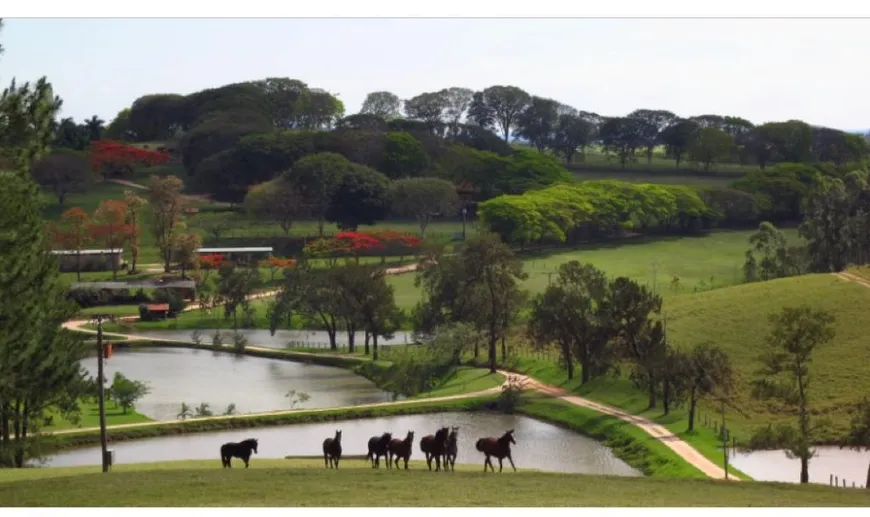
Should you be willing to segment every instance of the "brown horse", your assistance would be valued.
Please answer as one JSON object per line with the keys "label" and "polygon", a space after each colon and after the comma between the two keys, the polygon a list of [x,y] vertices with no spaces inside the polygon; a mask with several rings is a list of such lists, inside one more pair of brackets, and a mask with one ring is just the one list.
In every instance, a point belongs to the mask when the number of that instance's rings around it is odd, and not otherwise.
{"label": "brown horse", "polygon": [[397,470],[399,467],[399,460],[403,458],[406,471],[408,468],[408,464],[412,451],[414,431],[409,431],[405,439],[404,440],[394,439],[390,441],[388,463],[394,460]]}
{"label": "brown horse", "polygon": [[420,444],[421,451],[424,453],[429,470],[432,470],[431,464],[433,459],[436,461],[436,471],[441,471],[441,459],[444,454],[449,430],[446,426],[437,431],[434,435],[427,435],[422,438]]}
{"label": "brown horse", "polygon": [[387,469],[391,468],[391,465],[388,456],[392,434],[390,433],[385,433],[379,437],[377,436],[371,438],[368,442],[368,453],[364,459],[371,459],[372,464],[372,468],[379,468],[379,460],[381,456],[384,456],[387,460]]}
{"label": "brown horse", "polygon": [[342,434],[342,430],[336,430],[334,438],[325,438],[322,448],[326,468],[332,468],[333,464],[337,470],[342,453],[341,438]]}
{"label": "brown horse", "polygon": [[458,452],[457,442],[458,436],[458,427],[453,426],[448,437],[444,453],[444,464],[445,470],[449,469],[455,472],[455,462]]}
{"label": "brown horse", "polygon": [[485,455],[484,472],[488,464],[493,473],[494,467],[491,461],[491,456],[498,458],[500,466],[500,472],[502,472],[503,462],[503,458],[508,458],[515,472],[516,468],[512,460],[510,446],[512,444],[517,444],[513,436],[514,431],[512,428],[499,438],[489,437],[479,439],[476,443],[476,449]]}

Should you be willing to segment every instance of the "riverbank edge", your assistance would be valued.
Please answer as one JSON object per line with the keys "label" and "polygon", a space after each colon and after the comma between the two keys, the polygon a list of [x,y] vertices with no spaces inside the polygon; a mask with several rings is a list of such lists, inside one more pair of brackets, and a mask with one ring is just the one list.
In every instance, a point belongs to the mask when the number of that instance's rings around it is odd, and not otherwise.
{"label": "riverbank edge", "polygon": [[[594,440],[611,449],[616,457],[648,477],[676,479],[706,479],[706,476],[658,441],[632,432],[631,425],[613,417],[575,406],[538,394],[521,401],[515,413],[555,425]],[[271,415],[248,415],[218,419],[195,419],[120,429],[109,429],[109,448],[114,443],[170,436],[274,427],[279,426],[367,419],[397,416],[457,412],[502,413],[493,409],[499,396],[493,395],[447,401],[422,401],[412,404],[331,410],[300,410],[296,412]],[[51,436],[54,452],[95,446],[100,443],[100,433],[92,430]],[[563,412],[551,413],[549,403],[562,406]]]}
{"label": "riverbank edge", "polygon": [[[516,409],[518,413],[566,428],[595,440],[610,448],[619,459],[648,476],[676,478],[707,478],[704,474],[666,446],[640,429],[615,417],[553,399],[563,405],[565,410],[577,414],[572,418],[561,418],[535,405],[536,396],[524,394],[521,399],[532,403],[527,405],[522,404]],[[236,428],[263,427],[334,420],[342,420],[455,411],[478,411],[494,405],[497,395],[446,401],[427,401],[424,397],[418,403],[331,412],[320,410],[316,413],[322,419],[296,420],[304,417],[306,410],[278,415],[262,415],[214,420],[203,420],[198,423],[217,423],[217,427],[204,426],[202,430],[142,432],[134,433],[129,437],[123,434],[144,429],[174,428],[197,420],[122,429],[110,432],[122,432],[122,441],[178,434],[217,431]],[[335,355],[258,347],[246,347],[241,355],[345,368],[358,374],[361,366],[375,365],[378,369],[388,370],[390,363],[385,361],[376,362],[367,357],[357,357],[340,354]],[[223,345],[219,348],[207,343],[134,339],[115,341],[116,348],[144,348],[148,347],[181,348],[238,354],[231,345]],[[99,433],[83,430],[80,434],[72,431],[55,437],[64,437],[59,447],[63,449],[85,447],[99,443]],[[264,419],[262,424],[223,425],[219,423],[243,419],[249,421]],[[80,444],[72,438],[90,436]],[[353,416],[340,416],[347,411]]]}

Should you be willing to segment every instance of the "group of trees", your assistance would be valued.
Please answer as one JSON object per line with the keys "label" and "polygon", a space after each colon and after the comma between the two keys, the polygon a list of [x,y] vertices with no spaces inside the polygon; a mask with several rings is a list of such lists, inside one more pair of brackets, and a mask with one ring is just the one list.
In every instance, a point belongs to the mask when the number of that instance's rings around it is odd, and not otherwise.
{"label": "group of trees", "polygon": [[65,295],[66,289],[59,277],[57,262],[50,252],[41,216],[40,188],[30,179],[30,164],[47,152],[53,138],[52,123],[62,102],[53,93],[51,85],[44,77],[35,83],[13,83],[0,94],[0,207],[0,271],[0,291],[6,294],[0,301],[0,391],[0,467],[24,467],[31,458],[39,456],[42,442],[38,431],[49,411],[74,416],[79,410],[78,400],[86,385],[79,362],[87,353],[80,337],[61,329],[61,325],[78,311]]}
{"label": "group of trees", "polygon": [[[710,227],[720,214],[704,201],[697,190],[691,187],[655,184],[637,184],[619,181],[603,180],[556,186],[528,192],[521,195],[499,197],[480,204],[477,211],[483,225],[500,235],[507,242],[523,244],[546,241],[578,242],[584,238],[619,235],[624,229],[641,232],[660,231],[691,232]],[[740,197],[740,193],[733,193],[730,197]]]}
{"label": "group of trees", "polygon": [[870,189],[868,182],[870,175],[866,170],[857,170],[840,177],[818,175],[811,177],[806,186],[794,201],[803,218],[799,227],[799,233],[805,243],[789,243],[783,233],[771,222],[765,221],[760,224],[758,230],[750,239],[751,248],[746,253],[744,272],[746,281],[768,280],[810,273],[840,272],[850,265],[863,265],[870,262]]}
{"label": "group of trees", "polygon": [[527,333],[540,346],[557,345],[569,379],[574,377],[575,363],[579,364],[582,383],[614,372],[619,365],[628,365],[631,378],[637,386],[646,390],[649,398],[648,408],[655,408],[660,399],[665,414],[685,403],[688,407],[689,431],[693,430],[698,402],[703,399],[730,396],[734,382],[734,372],[727,354],[711,343],[701,343],[688,350],[671,346],[667,341],[665,323],[661,315],[661,298],[628,278],[620,277],[609,281],[603,272],[592,266],[572,261],[561,266],[554,282],[532,300]]}

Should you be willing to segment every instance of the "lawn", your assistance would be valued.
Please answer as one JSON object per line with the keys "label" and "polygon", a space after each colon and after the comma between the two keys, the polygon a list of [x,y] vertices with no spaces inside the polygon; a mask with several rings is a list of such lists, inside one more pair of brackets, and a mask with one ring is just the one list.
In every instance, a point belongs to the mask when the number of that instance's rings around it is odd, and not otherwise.
{"label": "lawn", "polygon": [[[742,283],[744,256],[750,245],[748,239],[755,231],[728,231],[722,230],[699,236],[645,237],[593,244],[580,248],[521,254],[529,277],[524,287],[533,293],[542,292],[551,280],[550,273],[554,276],[558,266],[572,260],[588,263],[603,270],[611,277],[626,276],[644,285],[665,297],[680,294],[687,294]],[[783,229],[783,233],[792,241],[798,238],[796,229]],[[680,279],[676,285],[673,281],[675,276]]]}
{"label": "lawn", "polygon": [[431,506],[537,506],[712,506],[729,507],[752,506],[870,506],[870,495],[864,490],[839,489],[825,486],[746,482],[734,483],[703,480],[673,480],[546,473],[527,471],[483,474],[477,465],[457,465],[456,473],[431,473],[418,461],[412,461],[409,471],[373,470],[363,461],[344,461],[339,470],[325,469],[321,459],[259,459],[254,456],[250,469],[220,469],[217,460],[119,465],[109,474],[101,474],[98,467],[7,469],[0,471],[0,505],[73,507],[92,506],[398,506],[410,507]]}
{"label": "lawn", "polygon": [[[97,402],[80,402],[81,412],[77,423],[71,422],[58,414],[51,414],[52,424],[44,426],[41,430],[47,431],[76,428],[89,428],[99,426],[99,410]],[[105,405],[106,409],[106,418],[107,426],[145,422],[152,421],[149,418],[136,412],[134,408],[125,412],[112,401],[107,401]]]}
{"label": "lawn", "polygon": [[414,397],[422,399],[428,398],[449,396],[466,393],[472,393],[482,391],[502,385],[505,379],[503,375],[497,373],[492,375],[487,369],[464,366],[457,369],[456,373],[448,379],[446,383],[437,389],[428,392],[422,393]]}
{"label": "lawn", "polygon": [[685,185],[695,187],[728,187],[738,178],[722,175],[708,176],[694,175],[672,174],[665,172],[650,172],[631,170],[622,171],[618,170],[585,170],[581,168],[574,168],[571,172],[575,178],[580,181],[605,180],[615,180],[636,183],[645,183],[675,185]]}
{"label": "lawn", "polygon": [[605,154],[600,147],[593,147],[586,152],[585,157],[576,157],[573,164],[566,167],[573,172],[589,170],[599,172],[627,172],[631,171],[644,172],[655,175],[660,174],[665,175],[684,176],[690,178],[719,175],[734,179],[748,172],[760,170],[759,166],[754,164],[746,165],[731,163],[713,163],[708,171],[704,173],[702,165],[683,160],[678,168],[675,160],[665,156],[664,151],[661,147],[654,149],[652,160],[648,163],[645,149],[636,152],[634,161],[627,162],[624,167],[620,163],[618,158]]}

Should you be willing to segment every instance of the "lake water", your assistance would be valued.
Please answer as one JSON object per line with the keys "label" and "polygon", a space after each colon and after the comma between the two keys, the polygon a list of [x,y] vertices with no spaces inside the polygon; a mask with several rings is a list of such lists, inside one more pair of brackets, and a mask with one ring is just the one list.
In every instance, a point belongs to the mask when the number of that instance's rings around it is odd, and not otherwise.
{"label": "lake water", "polygon": [[[457,462],[483,465],[484,456],[474,448],[475,441],[482,437],[502,435],[508,429],[515,429],[516,444],[512,448],[512,456],[517,467],[561,472],[629,476],[640,476],[640,473],[615,456],[611,450],[594,440],[561,428],[523,416],[492,413],[442,413],[427,415],[402,416],[286,426],[173,436],[115,443],[110,443],[117,464],[192,459],[214,459],[215,468],[220,468],[219,451],[221,444],[231,441],[237,442],[250,437],[259,439],[258,454],[251,459],[251,467],[256,468],[257,458],[282,458],[286,456],[320,456],[323,439],[334,435],[336,429],[342,429],[343,454],[348,455],[366,454],[368,438],[388,431],[403,439],[409,430],[415,431],[412,459],[424,459],[419,447],[419,439],[443,426],[460,426]],[[60,453],[48,460],[47,466],[96,465],[100,463],[99,446]],[[505,460],[505,468],[510,470],[509,462]],[[355,458],[346,461],[363,461]],[[497,460],[493,460],[497,470]]]}
{"label": "lake water", "polygon": [[[231,354],[211,351],[156,347],[131,350],[117,349],[111,358],[105,362],[106,377],[110,384],[114,373],[120,371],[130,379],[148,382],[151,392],[136,403],[136,411],[156,420],[175,420],[183,401],[193,408],[205,401],[216,415],[222,413],[232,402],[238,413],[260,412],[292,408],[286,394],[291,390],[307,393],[311,399],[295,407],[307,409],[346,406],[391,401],[391,395],[375,386],[372,382],[345,369]],[[96,375],[96,357],[81,361],[92,375]]]}
{"label": "lake water", "polygon": [[[321,330],[276,330],[275,335],[271,335],[269,330],[255,329],[242,329],[238,331],[247,338],[250,345],[281,349],[287,347],[289,343],[293,343],[297,346],[316,347],[328,348],[329,344],[328,334]],[[134,334],[148,337],[186,341],[192,341],[192,330],[136,330]],[[386,346],[413,343],[413,331],[397,331],[390,340],[379,338],[378,342],[379,346]],[[200,329],[203,342],[210,343],[212,335],[219,330],[215,329]],[[348,336],[346,332],[339,332],[336,336],[336,342],[338,346],[347,346]],[[223,329],[218,331],[224,336],[224,341],[227,345],[232,342],[233,330]],[[361,348],[364,346],[364,333],[358,331],[355,335],[355,344]]]}
{"label": "lake water", "polygon": [[[811,483],[829,484],[831,475],[837,476],[842,487],[842,480],[846,478],[849,488],[854,481],[856,486],[864,486],[867,478],[868,463],[870,465],[870,452],[864,451],[859,452],[835,447],[816,447],[818,455],[811,459],[809,465],[809,477]],[[800,483],[800,460],[787,458],[783,451],[775,451],[761,451],[744,454],[737,454],[730,460],[734,466],[759,481],[772,481]]]}

